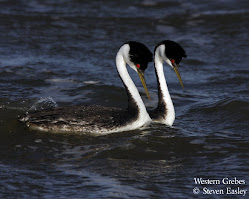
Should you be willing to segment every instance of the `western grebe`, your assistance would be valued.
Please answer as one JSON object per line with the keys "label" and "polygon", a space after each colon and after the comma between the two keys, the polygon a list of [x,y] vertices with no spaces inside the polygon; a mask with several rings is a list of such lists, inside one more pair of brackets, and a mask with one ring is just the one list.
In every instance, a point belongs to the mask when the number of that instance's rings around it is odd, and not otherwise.
{"label": "western grebe", "polygon": [[177,43],[173,41],[168,40],[164,40],[157,44],[154,50],[154,59],[155,71],[157,79],[158,87],[158,104],[157,108],[151,111],[149,111],[150,117],[152,118],[153,122],[156,122],[164,124],[171,126],[173,125],[175,118],[175,112],[172,100],[170,96],[166,81],[164,74],[163,65],[163,61],[164,61],[173,68],[179,80],[182,87],[184,88],[180,74],[179,69],[179,64],[181,61],[182,57],[187,57],[187,56],[184,49]]}
{"label": "western grebe", "polygon": [[115,132],[127,131],[136,129],[150,123],[151,119],[146,110],[146,108],[138,91],[127,70],[126,65],[127,64],[138,73],[148,97],[149,98],[144,76],[144,72],[148,65],[152,60],[153,55],[145,45],[141,43],[133,41],[130,41],[123,44],[117,53],[116,58],[116,65],[118,73],[126,89],[128,100],[128,109],[123,109],[111,107],[104,107],[97,105],[89,105],[65,107],[56,108],[49,110],[38,111],[27,113],[26,117],[22,119],[30,129],[39,130],[49,132],[73,132],[84,133],[88,132],[105,134]]}

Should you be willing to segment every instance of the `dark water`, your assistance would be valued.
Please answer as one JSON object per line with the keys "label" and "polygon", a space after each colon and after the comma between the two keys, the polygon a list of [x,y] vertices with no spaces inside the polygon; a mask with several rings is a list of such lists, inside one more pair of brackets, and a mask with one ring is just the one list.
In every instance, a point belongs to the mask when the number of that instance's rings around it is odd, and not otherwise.
{"label": "dark water", "polygon": [[[244,196],[237,194],[233,195],[203,194],[202,188],[216,189],[237,188],[249,190],[249,140],[248,135],[249,95],[249,6],[248,1],[219,0],[215,1],[154,1],[150,0],[140,1],[86,1],[49,1],[14,1],[0,0],[0,161],[0,198],[225,198],[248,198],[249,192]],[[179,42],[186,50],[188,57],[182,61],[180,71],[186,89],[182,90],[175,74],[169,67],[165,67],[165,73],[176,111],[176,120],[172,129],[161,125],[153,125],[147,128],[135,131],[96,137],[79,135],[56,135],[30,131],[16,120],[39,99],[51,97],[60,106],[84,103],[126,107],[126,95],[120,80],[117,75],[114,61],[116,53],[121,44],[128,40],[136,40],[144,43],[152,50],[157,43],[165,38]],[[147,82],[153,102],[148,102],[143,92],[144,100],[149,108],[157,103],[156,81],[152,62],[146,73]],[[244,184],[226,185],[222,184],[206,185],[196,185],[194,179],[198,178],[220,180],[224,178],[244,180]],[[141,84],[136,75],[131,74],[139,88],[142,92]],[[201,191],[197,196],[192,192],[196,186]]]}

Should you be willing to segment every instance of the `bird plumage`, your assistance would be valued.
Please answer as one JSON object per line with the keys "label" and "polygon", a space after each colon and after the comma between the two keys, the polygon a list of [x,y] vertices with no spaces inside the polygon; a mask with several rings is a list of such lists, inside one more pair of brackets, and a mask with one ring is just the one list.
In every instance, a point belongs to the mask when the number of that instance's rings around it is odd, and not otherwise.
{"label": "bird plumage", "polygon": [[143,74],[147,67],[148,62],[152,61],[152,54],[146,46],[138,42],[130,41],[122,45],[116,55],[116,66],[120,77],[126,89],[128,98],[128,107],[125,109],[110,107],[105,107],[97,105],[90,105],[62,107],[46,110],[37,111],[28,113],[26,117],[22,120],[32,129],[50,132],[62,133],[66,132],[89,133],[104,134],[123,131],[134,130],[150,123],[151,119],[146,110],[145,106],[139,93],[127,70],[126,65],[127,64],[137,72],[140,76],[141,80],[144,78]]}

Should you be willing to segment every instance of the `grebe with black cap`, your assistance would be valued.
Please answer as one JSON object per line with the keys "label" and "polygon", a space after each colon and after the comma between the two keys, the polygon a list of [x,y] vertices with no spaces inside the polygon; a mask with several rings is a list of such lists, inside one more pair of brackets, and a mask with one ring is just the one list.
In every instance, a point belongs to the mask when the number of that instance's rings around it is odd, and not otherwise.
{"label": "grebe with black cap", "polygon": [[148,97],[149,97],[144,76],[144,72],[148,65],[148,63],[152,61],[152,54],[148,48],[144,44],[130,40],[122,45],[116,55],[116,65],[118,73],[126,89],[128,100],[128,108],[124,109],[111,107],[105,107],[97,105],[87,105],[64,107],[55,108],[27,113],[26,117],[21,120],[26,122],[27,126],[31,129],[49,132],[66,132],[107,134],[108,133],[132,130],[139,128],[150,123],[151,119],[147,111],[140,95],[126,68],[126,64],[127,64],[138,73]]}
{"label": "grebe with black cap", "polygon": [[156,122],[168,125],[168,126],[172,126],[174,122],[175,118],[175,112],[174,107],[168,88],[164,74],[163,65],[164,60],[167,64],[173,68],[179,80],[182,87],[183,88],[184,88],[180,74],[179,69],[179,65],[183,57],[187,57],[185,50],[177,43],[173,41],[169,40],[164,40],[159,43],[155,46],[154,53],[154,63],[158,86],[158,105],[156,109],[149,111],[150,116],[154,123],[155,122]]}

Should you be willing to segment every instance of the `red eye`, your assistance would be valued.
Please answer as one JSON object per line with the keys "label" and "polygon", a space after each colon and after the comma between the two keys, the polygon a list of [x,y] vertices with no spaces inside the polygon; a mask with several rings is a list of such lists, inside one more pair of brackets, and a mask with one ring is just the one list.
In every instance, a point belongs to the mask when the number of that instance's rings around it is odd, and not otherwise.
{"label": "red eye", "polygon": [[140,64],[136,64],[136,67],[139,68],[140,68]]}
{"label": "red eye", "polygon": [[175,62],[172,58],[171,61],[171,63],[174,63]]}

